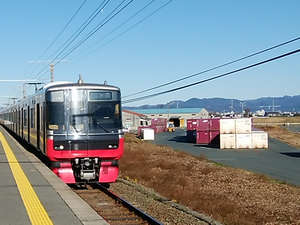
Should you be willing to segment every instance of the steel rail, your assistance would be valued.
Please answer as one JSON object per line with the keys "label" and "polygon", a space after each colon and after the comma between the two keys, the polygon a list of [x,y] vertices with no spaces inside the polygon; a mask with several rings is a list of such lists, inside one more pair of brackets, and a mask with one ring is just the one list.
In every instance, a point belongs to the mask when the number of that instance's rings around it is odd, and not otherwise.
{"label": "steel rail", "polygon": [[163,224],[159,222],[152,217],[147,214],[134,206],[127,201],[123,199],[116,194],[112,192],[105,187],[99,183],[97,183],[100,190],[110,197],[117,201],[125,207],[136,214],[138,216],[149,223],[149,224],[154,225],[163,225]]}

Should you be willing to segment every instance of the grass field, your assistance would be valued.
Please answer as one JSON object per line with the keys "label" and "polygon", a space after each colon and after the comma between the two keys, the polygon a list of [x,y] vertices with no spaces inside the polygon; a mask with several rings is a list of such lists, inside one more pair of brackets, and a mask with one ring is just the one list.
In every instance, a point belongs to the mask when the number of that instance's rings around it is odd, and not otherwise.
{"label": "grass field", "polygon": [[259,123],[300,123],[300,117],[298,116],[294,117],[255,117],[253,118],[253,122],[254,124]]}

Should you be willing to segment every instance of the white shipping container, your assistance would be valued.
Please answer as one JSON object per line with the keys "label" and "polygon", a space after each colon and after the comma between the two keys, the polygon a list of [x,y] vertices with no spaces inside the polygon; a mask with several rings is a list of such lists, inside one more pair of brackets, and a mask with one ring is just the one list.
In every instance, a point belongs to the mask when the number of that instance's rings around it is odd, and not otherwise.
{"label": "white shipping container", "polygon": [[220,134],[220,149],[235,149],[236,147],[236,135],[234,134]]}
{"label": "white shipping container", "polygon": [[252,125],[251,118],[237,118],[236,121],[236,129],[235,133],[251,133],[252,127]]}
{"label": "white shipping container", "polygon": [[234,134],[235,132],[235,119],[231,118],[229,119],[220,119],[220,134]]}
{"label": "white shipping container", "polygon": [[236,148],[239,149],[251,149],[252,147],[252,141],[251,137],[252,139],[251,133],[248,133],[244,134],[236,134]]}
{"label": "white shipping container", "polygon": [[146,129],[142,129],[141,132],[141,138],[145,140],[154,140],[154,129],[148,128],[144,128]]}
{"label": "white shipping container", "polygon": [[252,137],[252,148],[255,149],[263,149],[263,148],[267,149],[268,147],[268,133],[267,133],[263,131],[252,131],[251,135]]}

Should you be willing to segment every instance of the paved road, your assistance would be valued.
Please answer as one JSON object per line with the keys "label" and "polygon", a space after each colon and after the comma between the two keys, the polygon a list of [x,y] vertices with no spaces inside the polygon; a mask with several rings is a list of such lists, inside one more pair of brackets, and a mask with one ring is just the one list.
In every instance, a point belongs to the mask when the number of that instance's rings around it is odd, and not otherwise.
{"label": "paved road", "polygon": [[209,160],[233,167],[239,168],[258,173],[263,174],[278,180],[296,185],[300,185],[300,149],[295,148],[269,137],[269,149],[227,149],[211,148],[204,145],[199,145],[191,143],[186,143],[186,130],[182,129],[178,129],[172,133],[167,132],[156,134],[153,143],[169,146],[176,150],[181,150],[196,156],[204,155]]}

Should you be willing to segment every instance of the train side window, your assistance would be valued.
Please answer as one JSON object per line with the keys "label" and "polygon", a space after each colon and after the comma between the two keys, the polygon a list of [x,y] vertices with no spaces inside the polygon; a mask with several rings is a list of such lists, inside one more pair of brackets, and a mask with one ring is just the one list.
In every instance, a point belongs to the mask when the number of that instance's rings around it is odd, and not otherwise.
{"label": "train side window", "polygon": [[27,109],[25,109],[24,112],[24,127],[27,127],[28,122],[28,118]]}
{"label": "train side window", "polygon": [[31,117],[30,122],[30,126],[31,128],[35,128],[35,111],[33,107],[30,111],[31,111],[30,114],[30,119]]}
{"label": "train side window", "polygon": [[60,129],[61,130],[65,130],[65,125],[64,108],[64,104],[62,103],[52,103],[52,102],[47,104],[46,109],[47,126],[49,129],[56,130]]}
{"label": "train side window", "polygon": [[63,91],[54,91],[52,92],[48,92],[46,95],[46,114],[47,128],[53,130],[65,130],[65,124],[64,105],[64,98]]}

